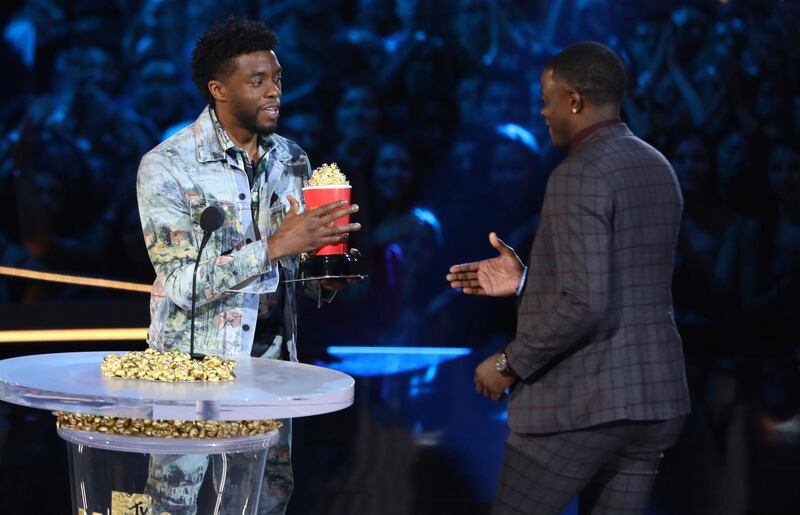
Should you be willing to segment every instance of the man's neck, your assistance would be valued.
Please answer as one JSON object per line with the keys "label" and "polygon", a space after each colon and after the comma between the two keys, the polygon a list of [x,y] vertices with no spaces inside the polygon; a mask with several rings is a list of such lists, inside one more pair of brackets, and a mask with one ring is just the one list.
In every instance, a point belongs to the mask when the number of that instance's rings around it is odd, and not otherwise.
{"label": "man's neck", "polygon": [[258,157],[259,151],[259,144],[258,146],[259,134],[243,127],[237,123],[235,117],[225,110],[216,109],[217,118],[230,139],[236,146],[244,150],[252,159]]}
{"label": "man's neck", "polygon": [[580,128],[577,132],[573,132],[570,138],[568,149],[568,155],[570,155],[587,139],[593,134],[602,128],[620,123],[619,110],[615,111],[600,111],[588,113],[584,113],[580,118],[575,120],[575,125]]}
{"label": "man's neck", "polygon": [[589,127],[611,120],[621,118],[620,111],[618,108],[608,108],[604,109],[596,109],[589,112],[584,112],[583,115],[578,118],[572,128],[570,139],[571,139]]}

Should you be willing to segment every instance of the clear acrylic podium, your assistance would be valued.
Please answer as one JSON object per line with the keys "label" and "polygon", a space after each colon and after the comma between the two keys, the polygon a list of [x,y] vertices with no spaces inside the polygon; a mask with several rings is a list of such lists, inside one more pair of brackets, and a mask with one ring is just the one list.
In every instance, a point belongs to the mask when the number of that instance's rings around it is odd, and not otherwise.
{"label": "clear acrylic podium", "polygon": [[[0,361],[0,398],[8,402],[41,409],[114,417],[167,420],[243,420],[282,419],[316,415],[344,409],[353,403],[353,379],[344,373],[311,365],[248,357],[237,360],[236,380],[223,382],[159,382],[102,377],[99,364],[109,352],[82,352],[26,356]],[[156,438],[62,429],[57,432],[67,443],[70,463],[73,515],[149,515],[256,514],[268,448],[276,442],[278,432],[242,437],[208,439]]]}

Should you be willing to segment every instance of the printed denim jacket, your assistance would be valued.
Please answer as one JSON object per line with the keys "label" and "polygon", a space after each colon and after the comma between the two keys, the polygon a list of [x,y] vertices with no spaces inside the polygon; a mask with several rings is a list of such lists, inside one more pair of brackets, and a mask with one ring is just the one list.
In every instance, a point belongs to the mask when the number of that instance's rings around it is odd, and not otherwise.
{"label": "printed denim jacket", "polygon": [[[208,355],[249,356],[258,317],[268,316],[275,303],[270,301],[279,286],[278,262],[269,262],[266,239],[279,228],[289,205],[287,195],[291,194],[303,204],[302,188],[311,174],[307,155],[293,142],[275,134],[262,139],[262,148],[266,153],[251,187],[241,159],[226,152],[223,143],[229,142],[208,106],[192,125],[181,130],[147,153],[141,160],[137,178],[137,197],[146,246],[157,276],[151,292],[148,343],[154,348],[189,350],[193,268],[203,234],[200,225],[200,214],[209,206],[218,206],[225,211],[225,222],[210,238],[199,264],[196,287],[195,350]],[[296,339],[297,327],[295,283],[287,283],[283,308],[288,334],[285,342],[277,341],[274,346],[287,345],[291,361],[297,361]],[[286,281],[296,278],[300,258],[293,256],[280,259]],[[269,348],[266,357],[278,357],[280,348]],[[310,294],[319,295],[318,286],[309,286]]]}

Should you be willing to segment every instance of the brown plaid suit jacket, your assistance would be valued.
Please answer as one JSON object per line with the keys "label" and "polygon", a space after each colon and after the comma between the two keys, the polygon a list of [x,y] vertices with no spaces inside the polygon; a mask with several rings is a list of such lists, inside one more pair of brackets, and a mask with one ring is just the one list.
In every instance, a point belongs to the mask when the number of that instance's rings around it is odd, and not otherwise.
{"label": "brown plaid suit jacket", "polygon": [[623,122],[597,130],[554,170],[548,182],[540,223],[530,258],[526,285],[519,302],[517,334],[506,349],[510,365],[521,378],[509,395],[509,424],[516,433],[538,433],[570,430],[618,420],[662,420],[685,414],[690,410],[681,340],[673,318],[671,288],[674,255],[683,202],[674,172],[665,158],[651,146],[634,136]]}

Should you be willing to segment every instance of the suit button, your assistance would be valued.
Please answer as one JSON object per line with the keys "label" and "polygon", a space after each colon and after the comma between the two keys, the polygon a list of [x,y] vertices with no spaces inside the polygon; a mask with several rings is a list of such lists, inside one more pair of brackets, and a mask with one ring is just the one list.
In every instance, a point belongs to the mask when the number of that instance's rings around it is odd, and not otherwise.
{"label": "suit button", "polygon": [[244,324],[243,326],[243,330],[245,331],[249,331],[250,330],[250,326],[248,324]]}
{"label": "suit button", "polygon": [[248,244],[252,243],[252,239],[248,238],[246,240],[247,245]]}
{"label": "suit button", "polygon": [[239,199],[241,200],[245,200],[246,199],[246,195],[244,193],[240,193],[239,195]]}

